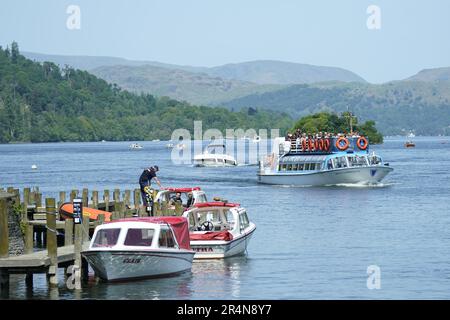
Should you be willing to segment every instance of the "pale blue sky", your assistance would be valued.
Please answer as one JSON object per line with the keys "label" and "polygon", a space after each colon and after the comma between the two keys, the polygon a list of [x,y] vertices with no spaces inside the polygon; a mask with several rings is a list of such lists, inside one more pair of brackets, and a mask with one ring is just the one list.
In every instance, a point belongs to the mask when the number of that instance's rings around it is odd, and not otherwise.
{"label": "pale blue sky", "polygon": [[[151,60],[169,63],[200,66],[210,66],[261,59],[270,59],[346,68],[375,83],[405,78],[425,68],[450,66],[450,0],[309,0],[139,0],[2,0],[0,7],[0,45],[4,46],[14,40],[19,42],[20,50],[52,54],[113,56],[139,60]],[[81,29],[72,31],[66,29],[66,10],[69,4],[79,5],[81,10]],[[381,30],[368,30],[366,23],[368,16],[365,9],[372,4],[381,7]]]}

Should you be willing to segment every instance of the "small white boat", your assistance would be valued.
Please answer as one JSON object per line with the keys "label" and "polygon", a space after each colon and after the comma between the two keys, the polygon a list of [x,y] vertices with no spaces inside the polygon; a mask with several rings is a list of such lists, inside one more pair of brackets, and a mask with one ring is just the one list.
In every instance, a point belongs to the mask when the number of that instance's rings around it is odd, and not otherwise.
{"label": "small white boat", "polygon": [[[225,153],[225,144],[209,144],[205,149],[203,153],[195,156],[194,159],[194,166],[207,167],[231,166],[237,166],[237,162],[235,158]],[[223,152],[216,153],[217,147]],[[213,148],[214,153],[209,152]]]}
{"label": "small white boat", "polygon": [[184,150],[186,147],[186,145],[182,143],[178,143],[175,147],[176,148],[179,150]]}
{"label": "small white boat", "polygon": [[246,210],[237,203],[218,202],[196,203],[193,208],[184,212],[183,216],[187,218],[189,222],[190,240],[191,247],[196,253],[194,259],[210,259],[225,258],[238,255],[245,253],[249,242],[253,234],[256,229],[256,225],[248,220]]}
{"label": "small white boat", "polygon": [[172,143],[168,143],[167,145],[166,143],[166,148],[170,149],[174,148],[174,144]]}
{"label": "small white boat", "polygon": [[100,278],[107,281],[122,280],[173,275],[191,269],[195,252],[190,247],[189,239],[188,222],[184,217],[144,217],[142,218],[135,218],[121,219],[98,226],[95,230],[88,250],[81,252]]}
{"label": "small white boat", "polygon": [[255,143],[259,143],[261,140],[260,136],[255,136],[252,141]]}
{"label": "small white boat", "polygon": [[134,143],[130,145],[129,148],[133,150],[139,150],[144,148],[140,145],[141,144],[136,143]]}

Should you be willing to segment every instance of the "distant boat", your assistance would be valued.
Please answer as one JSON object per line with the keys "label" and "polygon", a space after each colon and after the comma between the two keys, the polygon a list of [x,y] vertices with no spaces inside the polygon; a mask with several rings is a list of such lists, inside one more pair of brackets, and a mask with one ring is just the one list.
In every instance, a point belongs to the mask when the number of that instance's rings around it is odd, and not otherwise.
{"label": "distant boat", "polygon": [[166,147],[170,149],[173,148],[174,148],[174,144],[173,143],[170,143],[166,144]]}
{"label": "distant boat", "polygon": [[141,144],[136,143],[134,143],[130,145],[129,148],[133,150],[139,150],[144,148],[140,145]]}
{"label": "distant boat", "polygon": [[159,139],[156,139],[152,140],[152,142],[159,142],[161,140]]}
{"label": "distant boat", "polygon": [[413,137],[414,139],[415,135],[411,130],[407,136],[408,140],[405,142],[405,146],[406,148],[410,148],[415,147],[415,144],[412,139]]}
{"label": "distant boat", "polygon": [[[235,158],[225,153],[225,148],[226,148],[224,144],[211,144],[207,146],[202,154],[195,155],[194,160],[194,166],[205,167],[230,166],[237,166],[237,162]],[[222,147],[223,153],[210,153],[208,149],[213,149]]]}
{"label": "distant boat", "polygon": [[259,135],[258,137],[257,134],[253,139],[252,141],[255,143],[259,143],[261,139]]}

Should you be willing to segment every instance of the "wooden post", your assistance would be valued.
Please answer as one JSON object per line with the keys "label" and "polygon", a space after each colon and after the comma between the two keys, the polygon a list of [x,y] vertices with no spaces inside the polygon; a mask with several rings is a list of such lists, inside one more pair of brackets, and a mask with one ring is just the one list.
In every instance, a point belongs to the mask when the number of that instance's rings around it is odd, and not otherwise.
{"label": "wooden post", "polygon": [[70,194],[70,202],[73,202],[74,199],[77,198],[78,194],[78,190],[74,189],[73,189]]}
{"label": "wooden post", "polygon": [[65,246],[72,245],[73,243],[73,238],[74,224],[73,219],[71,219],[67,218],[66,220],[65,218],[65,231],[64,244]]}
{"label": "wooden post", "polygon": [[131,207],[130,206],[131,202],[130,203],[131,191],[129,190],[125,190],[124,195],[124,204],[127,210]]}
{"label": "wooden post", "polygon": [[58,208],[59,210],[59,208],[62,204],[66,202],[66,192],[64,191],[60,191],[59,193],[59,197]]}
{"label": "wooden post", "polygon": [[98,191],[94,190],[93,192],[92,190],[92,208],[98,209]]}
{"label": "wooden post", "polygon": [[83,213],[82,226],[83,226],[82,243],[89,240],[89,233],[90,219],[89,214],[84,215]]}
{"label": "wooden post", "polygon": [[51,286],[55,286],[58,284],[57,273],[57,268],[58,264],[57,259],[57,241],[56,218],[56,203],[54,198],[46,198],[45,203],[46,207],[47,227],[47,249],[48,255],[50,259],[49,274],[49,282]]}
{"label": "wooden post", "polygon": [[24,188],[23,193],[23,207],[22,220],[28,220],[28,206],[30,203],[30,188]]}
{"label": "wooden post", "polygon": [[8,257],[9,253],[9,240],[8,217],[8,199],[6,198],[0,198],[0,258],[4,258]]}
{"label": "wooden post", "polygon": [[98,216],[97,220],[96,225],[102,225],[104,222],[105,218],[106,217],[102,214]]}
{"label": "wooden post", "polygon": [[7,269],[0,269],[0,297],[3,299],[7,299],[9,296],[9,273]]}
{"label": "wooden post", "polygon": [[140,189],[134,189],[134,203],[135,213],[136,215],[141,216],[140,211],[140,197],[141,197],[140,193]]}
{"label": "wooden post", "polygon": [[109,190],[104,190],[104,197],[103,195],[104,199],[105,207],[105,211],[108,211],[109,213],[109,203],[110,197]]}
{"label": "wooden post", "polygon": [[87,188],[83,188],[82,193],[82,203],[83,207],[88,207],[88,199],[89,201],[88,196],[89,193]]}
{"label": "wooden post", "polygon": [[76,224],[75,227],[75,238],[74,251],[75,259],[74,263],[75,267],[73,271],[74,272],[75,282],[75,289],[80,291],[81,287],[81,274],[82,260],[81,256],[82,244],[82,235],[83,229],[82,231],[83,226],[80,224]]}
{"label": "wooden post", "polygon": [[25,245],[24,252],[26,254],[32,253],[33,251],[34,233],[34,229],[33,225],[29,224],[27,220],[26,223],[24,244]]}
{"label": "wooden post", "polygon": [[36,191],[35,194],[35,202],[36,208],[41,207],[42,207],[42,193],[41,193],[38,191]]}
{"label": "wooden post", "polygon": [[120,200],[120,191],[119,189],[115,189],[113,194],[114,206],[115,219],[119,219],[121,217],[120,210],[119,202]]}

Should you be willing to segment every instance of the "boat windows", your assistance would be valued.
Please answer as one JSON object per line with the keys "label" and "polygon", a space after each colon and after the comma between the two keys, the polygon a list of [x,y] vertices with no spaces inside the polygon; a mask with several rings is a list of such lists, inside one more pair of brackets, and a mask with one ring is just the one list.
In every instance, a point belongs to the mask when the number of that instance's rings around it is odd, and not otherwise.
{"label": "boat windows", "polygon": [[369,158],[369,163],[372,165],[377,165],[381,163],[382,161],[380,157],[374,155]]}
{"label": "boat windows", "polygon": [[349,163],[351,167],[355,167],[366,166],[367,164],[367,160],[365,156],[361,156],[355,155],[357,156],[349,156],[348,159]]}
{"label": "boat windows", "polygon": [[240,226],[240,230],[242,231],[248,227],[249,225],[249,221],[246,212],[243,212],[239,214]]}
{"label": "boat windows", "polygon": [[172,232],[169,229],[165,228],[161,228],[159,236],[159,247],[164,247],[171,248],[175,247],[175,240],[174,240]]}
{"label": "boat windows", "polygon": [[236,222],[233,214],[230,210],[227,210],[225,215],[227,224],[229,225],[230,230],[234,229],[235,223]]}
{"label": "boat windows", "polygon": [[140,229],[134,228],[132,229],[128,229],[126,237],[124,243],[125,246],[151,246],[154,234],[154,229]]}
{"label": "boat windows", "polygon": [[346,168],[347,166],[347,161],[345,156],[340,156],[342,157],[338,157],[332,160],[334,160],[334,167],[337,168]]}
{"label": "boat windows", "polygon": [[93,247],[111,247],[115,245],[116,245],[120,232],[120,228],[115,228],[113,229],[102,229],[98,231],[94,242],[92,246]]}

